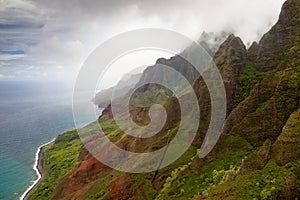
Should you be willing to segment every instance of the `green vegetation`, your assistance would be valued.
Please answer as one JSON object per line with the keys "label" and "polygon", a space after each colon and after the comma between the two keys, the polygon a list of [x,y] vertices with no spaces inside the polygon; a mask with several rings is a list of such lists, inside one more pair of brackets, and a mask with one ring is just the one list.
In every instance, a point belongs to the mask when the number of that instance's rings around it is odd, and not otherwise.
{"label": "green vegetation", "polygon": [[255,151],[255,150],[249,143],[239,136],[231,135],[224,142],[224,146],[220,147],[220,151],[218,157],[213,162],[207,163],[198,158],[199,151],[192,147],[188,150],[189,154],[184,154],[181,159],[186,161],[169,166],[172,170],[165,182],[163,187],[156,199],[160,200],[163,199],[187,199],[199,196],[204,194],[211,189],[230,178],[234,178],[238,172],[244,157]]}
{"label": "green vegetation", "polygon": [[275,159],[277,164],[282,165],[283,165],[292,161],[300,157],[300,151],[299,147],[300,143],[300,109],[298,109],[298,110],[293,113],[292,113],[282,131],[282,132],[274,144],[272,150],[274,159]]}
{"label": "green vegetation", "polygon": [[[217,145],[203,160],[198,157],[200,147],[210,120],[210,109],[209,94],[204,82],[199,78],[194,85],[194,89],[198,93],[201,117],[197,135],[193,143],[183,155],[170,165],[151,173],[135,174],[120,172],[101,165],[96,161],[82,162],[80,166],[80,176],[68,177],[58,187],[64,192],[64,199],[74,198],[83,200],[90,199],[154,199],[161,200],[176,199],[180,200],[193,198],[224,199],[293,199],[300,196],[300,153],[299,149],[300,89],[300,55],[299,0],[288,0],[284,7],[278,23],[251,50],[235,49],[241,42],[231,35],[232,42],[224,43],[223,49],[215,60],[228,87],[226,93],[234,103],[234,109],[229,111],[223,131]],[[161,148],[166,145],[166,141],[174,136],[180,125],[179,121],[184,122],[189,118],[179,119],[180,113],[177,100],[171,97],[172,93],[157,85],[147,85],[135,93],[131,98],[132,118],[137,120],[140,125],[146,125],[148,113],[149,105],[163,102],[168,114],[167,124],[155,137],[144,139],[131,137],[122,132],[108,113],[104,114],[99,121],[102,128],[108,138],[121,148],[134,152],[150,152]],[[49,199],[59,180],[78,166],[81,143],[75,131],[70,131],[58,137],[56,141],[45,148],[45,164],[46,178],[30,199]],[[82,136],[89,137],[97,134],[98,121],[82,128]],[[78,193],[72,189],[73,185],[67,183],[73,183],[79,187],[85,187]],[[185,133],[189,133],[192,125],[183,123]],[[121,112],[118,117],[123,117]],[[78,197],[74,197],[75,192]]]}
{"label": "green vegetation", "polygon": [[58,136],[56,140],[52,143],[45,146],[44,155],[44,162],[45,178],[39,187],[35,191],[29,199],[35,200],[37,199],[42,200],[46,200],[50,199],[51,194],[61,178],[63,177],[76,167],[79,163],[79,153],[81,149],[82,144],[79,138],[76,130],[72,130]]}
{"label": "green vegetation", "polygon": [[244,68],[238,78],[238,85],[239,85],[238,89],[237,94],[234,101],[235,106],[239,104],[241,102],[247,97],[249,96],[251,90],[258,81],[260,77],[262,74],[256,70],[254,63],[248,61],[247,60]]}
{"label": "green vegetation", "polygon": [[212,190],[210,192],[212,199],[273,199],[274,195],[281,190],[284,189],[288,176],[295,174],[297,168],[299,168],[299,163],[291,163],[281,167],[276,164],[274,160],[270,160],[267,164],[264,169],[251,172],[244,175],[239,175],[234,179],[231,180],[229,179],[216,187]]}
{"label": "green vegetation", "polygon": [[[169,97],[173,96],[173,92],[167,88],[161,85],[157,84],[149,84],[148,86],[147,84],[147,88],[143,88],[144,86],[141,88],[137,89],[131,97],[130,100],[130,106],[136,106],[134,107],[144,106],[142,107],[150,106],[154,104],[165,102]],[[178,85],[180,85],[179,82]]]}
{"label": "green vegetation", "polygon": [[[106,115],[104,115],[101,119],[100,121],[99,119],[99,123],[97,122],[93,122],[97,125],[94,125],[99,127],[98,128],[100,127],[101,126],[102,131],[105,132],[109,133],[116,130],[117,128],[118,130],[118,126],[113,119],[111,119]],[[94,128],[96,131],[97,129],[97,128],[96,126],[96,129]],[[99,125],[100,123],[100,126]]]}

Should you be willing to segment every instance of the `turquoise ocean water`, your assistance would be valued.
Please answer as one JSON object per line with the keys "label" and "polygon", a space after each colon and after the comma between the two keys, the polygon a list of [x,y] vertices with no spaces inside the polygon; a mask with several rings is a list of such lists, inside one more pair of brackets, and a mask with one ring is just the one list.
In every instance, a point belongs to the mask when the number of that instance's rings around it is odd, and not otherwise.
{"label": "turquoise ocean water", "polygon": [[[0,81],[0,200],[9,200],[18,199],[34,181],[37,177],[33,167],[35,160],[35,154],[39,146],[52,140],[59,134],[70,129],[75,127],[73,120],[72,109],[72,86],[61,82],[45,81]],[[88,123],[96,119],[87,116],[84,123]]]}

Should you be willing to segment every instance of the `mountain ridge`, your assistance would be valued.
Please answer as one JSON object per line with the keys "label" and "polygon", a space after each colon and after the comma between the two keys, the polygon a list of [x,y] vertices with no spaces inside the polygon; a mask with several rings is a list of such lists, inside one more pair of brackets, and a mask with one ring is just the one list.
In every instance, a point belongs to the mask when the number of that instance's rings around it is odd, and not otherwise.
{"label": "mountain ridge", "polygon": [[[227,118],[220,138],[216,146],[205,158],[201,159],[197,156],[209,124],[211,113],[211,104],[208,89],[203,79],[199,76],[193,84],[193,88],[198,98],[201,115],[197,134],[191,146],[180,158],[170,165],[155,172],[141,174],[125,173],[114,170],[99,162],[84,148],[80,150],[78,166],[71,170],[59,179],[57,185],[47,188],[47,184],[43,185],[35,191],[31,199],[45,195],[45,199],[183,199],[294,199],[300,197],[300,166],[299,139],[300,131],[299,127],[300,91],[300,26],[300,0],[287,0],[284,4],[277,23],[263,37],[259,43],[255,43],[247,50],[241,39],[233,35],[228,36],[218,50],[213,58],[223,78],[227,97]],[[115,123],[109,107],[98,120],[108,138],[117,145],[128,151],[152,151],[163,147],[167,142],[167,138],[174,136],[179,126],[178,122],[180,111],[177,100],[172,97],[166,100],[163,104],[168,113],[167,124],[159,134],[153,138],[144,140],[127,136]],[[147,121],[149,107],[140,107],[133,111],[133,119],[139,119]],[[60,140],[55,142],[49,151],[57,152],[55,145],[67,144],[71,146],[80,139],[70,140],[67,136],[65,140]],[[98,122],[95,122],[82,129],[89,134],[97,129]],[[46,163],[55,158],[54,153],[44,157]],[[94,145],[97,141],[89,140]],[[213,73],[208,70],[206,73]]]}

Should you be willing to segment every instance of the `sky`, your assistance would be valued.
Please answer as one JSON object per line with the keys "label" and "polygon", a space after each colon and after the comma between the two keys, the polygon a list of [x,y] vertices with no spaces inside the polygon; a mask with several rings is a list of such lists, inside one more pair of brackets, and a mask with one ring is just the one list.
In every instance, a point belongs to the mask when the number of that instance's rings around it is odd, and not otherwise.
{"label": "sky", "polygon": [[[92,0],[88,1],[78,0],[37,0],[33,1],[27,0],[0,0],[0,80],[69,80],[74,81],[80,68],[90,53],[102,43],[115,35],[128,31],[140,28],[161,28],[176,31],[196,41],[203,31],[210,32],[216,32],[225,31],[233,33],[240,37],[248,47],[253,41],[258,41],[277,21],[284,0],[163,0]],[[154,63],[160,54],[151,52],[144,56],[139,56],[145,65]],[[130,65],[128,59],[126,64]]]}

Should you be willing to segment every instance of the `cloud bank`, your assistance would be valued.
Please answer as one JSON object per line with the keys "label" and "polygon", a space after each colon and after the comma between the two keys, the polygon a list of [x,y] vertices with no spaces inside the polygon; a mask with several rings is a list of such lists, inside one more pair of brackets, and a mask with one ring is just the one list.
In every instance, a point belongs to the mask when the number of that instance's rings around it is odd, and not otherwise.
{"label": "cloud bank", "polygon": [[[163,28],[176,31],[196,40],[203,31],[212,32],[226,31],[231,32],[241,37],[248,47],[253,41],[258,41],[264,33],[268,31],[278,18],[280,10],[284,0],[225,0],[167,0],[163,1],[159,0],[148,1],[144,0],[96,0],[86,1],[76,0],[72,1],[50,0],[38,0],[34,1],[26,0],[2,0],[0,4],[0,48],[1,74],[7,74],[17,79],[43,78],[56,79],[73,79],[87,56],[95,48],[102,42],[116,34],[138,28]],[[22,50],[23,54],[15,53]]]}

